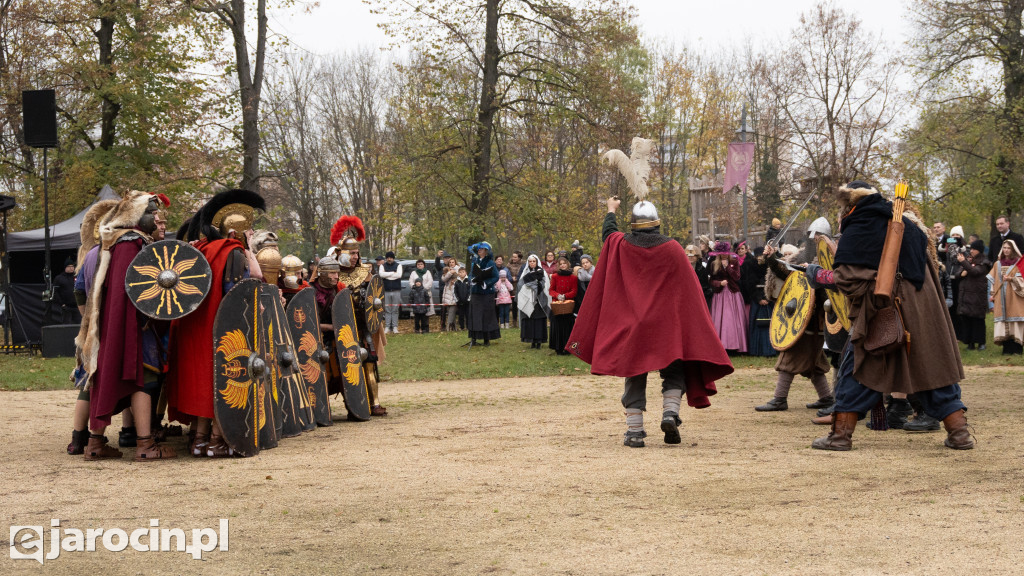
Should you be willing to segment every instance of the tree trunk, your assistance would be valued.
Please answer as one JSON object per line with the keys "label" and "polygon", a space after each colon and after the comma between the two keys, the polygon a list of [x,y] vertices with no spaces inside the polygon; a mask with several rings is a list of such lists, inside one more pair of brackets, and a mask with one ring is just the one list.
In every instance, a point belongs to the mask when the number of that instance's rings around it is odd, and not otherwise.
{"label": "tree trunk", "polygon": [[230,18],[236,58],[242,110],[242,128],[243,172],[239,187],[256,192],[260,191],[260,175],[259,152],[260,148],[259,115],[266,45],[267,25],[266,0],[259,0],[257,4],[257,38],[255,58],[255,66],[251,65],[245,31],[245,0],[231,0]]}
{"label": "tree trunk", "polygon": [[103,81],[104,85],[101,110],[101,131],[99,147],[104,150],[110,150],[115,143],[116,131],[116,122],[121,106],[106,95],[107,89],[114,81],[112,67],[112,44],[115,22],[113,18],[104,13],[106,6],[99,3],[98,7],[101,13],[99,17],[100,27],[94,33],[98,41],[99,55],[98,62],[104,75]]}
{"label": "tree trunk", "polygon": [[491,166],[491,154],[494,120],[496,108],[495,103],[498,74],[499,49],[498,42],[498,0],[486,0],[486,19],[483,75],[478,113],[477,135],[474,143],[473,158],[472,192],[470,208],[474,214],[483,215],[488,209],[490,192],[489,181]]}

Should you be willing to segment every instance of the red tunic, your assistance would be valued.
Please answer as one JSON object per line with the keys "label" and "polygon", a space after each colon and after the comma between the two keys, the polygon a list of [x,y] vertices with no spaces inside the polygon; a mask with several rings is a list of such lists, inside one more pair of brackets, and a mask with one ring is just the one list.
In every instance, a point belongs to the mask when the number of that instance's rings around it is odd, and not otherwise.
{"label": "red tunic", "polygon": [[169,349],[169,368],[167,379],[168,414],[170,419],[182,422],[190,421],[191,417],[214,418],[214,352],[213,331],[216,314],[223,297],[223,273],[230,253],[234,250],[244,250],[244,244],[231,238],[211,241],[201,241],[194,245],[205,256],[211,267],[212,277],[210,292],[200,306],[188,316],[172,322]]}
{"label": "red tunic", "polygon": [[630,377],[665,368],[677,360],[685,362],[687,403],[692,407],[703,408],[711,405],[708,397],[716,393],[715,381],[733,372],[733,367],[714,330],[701,287],[682,247],[677,242],[669,241],[651,248],[641,248],[626,242],[622,233],[614,232],[607,239],[566,349],[592,366],[592,374]]}
{"label": "red tunic", "polygon": [[99,313],[99,345],[97,367],[90,395],[90,429],[97,430],[110,424],[111,416],[129,406],[131,394],[142,390],[144,373],[142,351],[142,327],[145,322],[139,319],[140,314],[128,297],[125,288],[125,278],[131,262],[143,247],[144,241],[140,238],[118,242],[110,249],[110,261],[102,287],[102,301]]}

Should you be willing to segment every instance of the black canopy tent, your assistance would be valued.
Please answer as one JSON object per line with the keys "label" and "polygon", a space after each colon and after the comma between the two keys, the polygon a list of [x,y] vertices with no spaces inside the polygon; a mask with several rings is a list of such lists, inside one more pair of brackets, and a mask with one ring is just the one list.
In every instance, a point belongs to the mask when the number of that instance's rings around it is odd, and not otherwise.
{"label": "black canopy tent", "polygon": [[[9,296],[18,316],[12,324],[13,343],[40,342],[46,306],[42,298],[45,287],[44,272],[45,251],[44,228],[8,233],[6,238],[9,264]],[[63,264],[67,258],[75,259],[80,242],[80,227],[91,204],[68,219],[50,227],[51,259],[54,277],[63,271]],[[120,198],[109,185],[105,185],[100,191],[93,203],[103,200]]]}

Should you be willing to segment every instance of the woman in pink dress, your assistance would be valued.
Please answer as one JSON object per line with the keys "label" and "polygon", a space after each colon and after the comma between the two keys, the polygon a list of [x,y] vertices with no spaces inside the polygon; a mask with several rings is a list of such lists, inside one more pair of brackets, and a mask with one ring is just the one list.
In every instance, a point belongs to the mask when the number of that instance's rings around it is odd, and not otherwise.
{"label": "woman in pink dress", "polygon": [[710,255],[714,257],[710,266],[710,281],[713,293],[711,311],[712,322],[724,348],[730,352],[747,353],[746,318],[744,301],[740,289],[740,267],[737,256],[727,241],[718,241]]}

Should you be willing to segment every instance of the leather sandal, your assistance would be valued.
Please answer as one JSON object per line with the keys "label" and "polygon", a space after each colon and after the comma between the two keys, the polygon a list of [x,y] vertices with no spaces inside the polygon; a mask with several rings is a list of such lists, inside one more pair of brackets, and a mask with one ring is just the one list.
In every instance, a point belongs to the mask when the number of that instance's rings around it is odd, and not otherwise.
{"label": "leather sandal", "polygon": [[196,433],[189,444],[190,453],[195,457],[202,457],[206,456],[206,449],[210,441],[210,433],[206,433],[202,434]]}
{"label": "leather sandal", "polygon": [[173,459],[177,457],[176,451],[170,447],[156,443],[153,435],[148,436],[137,436],[137,449],[134,460],[138,462]]}
{"label": "leather sandal", "polygon": [[84,452],[84,459],[90,461],[123,458],[123,453],[107,444],[107,440],[105,436],[94,434],[90,434],[88,442]]}
{"label": "leather sandal", "polygon": [[206,447],[206,456],[212,458],[226,458],[234,455],[233,451],[222,436],[217,434],[212,434],[210,437],[209,443]]}
{"label": "leather sandal", "polygon": [[387,412],[386,408],[380,405],[376,405],[371,407],[371,415],[380,417],[387,416]]}

